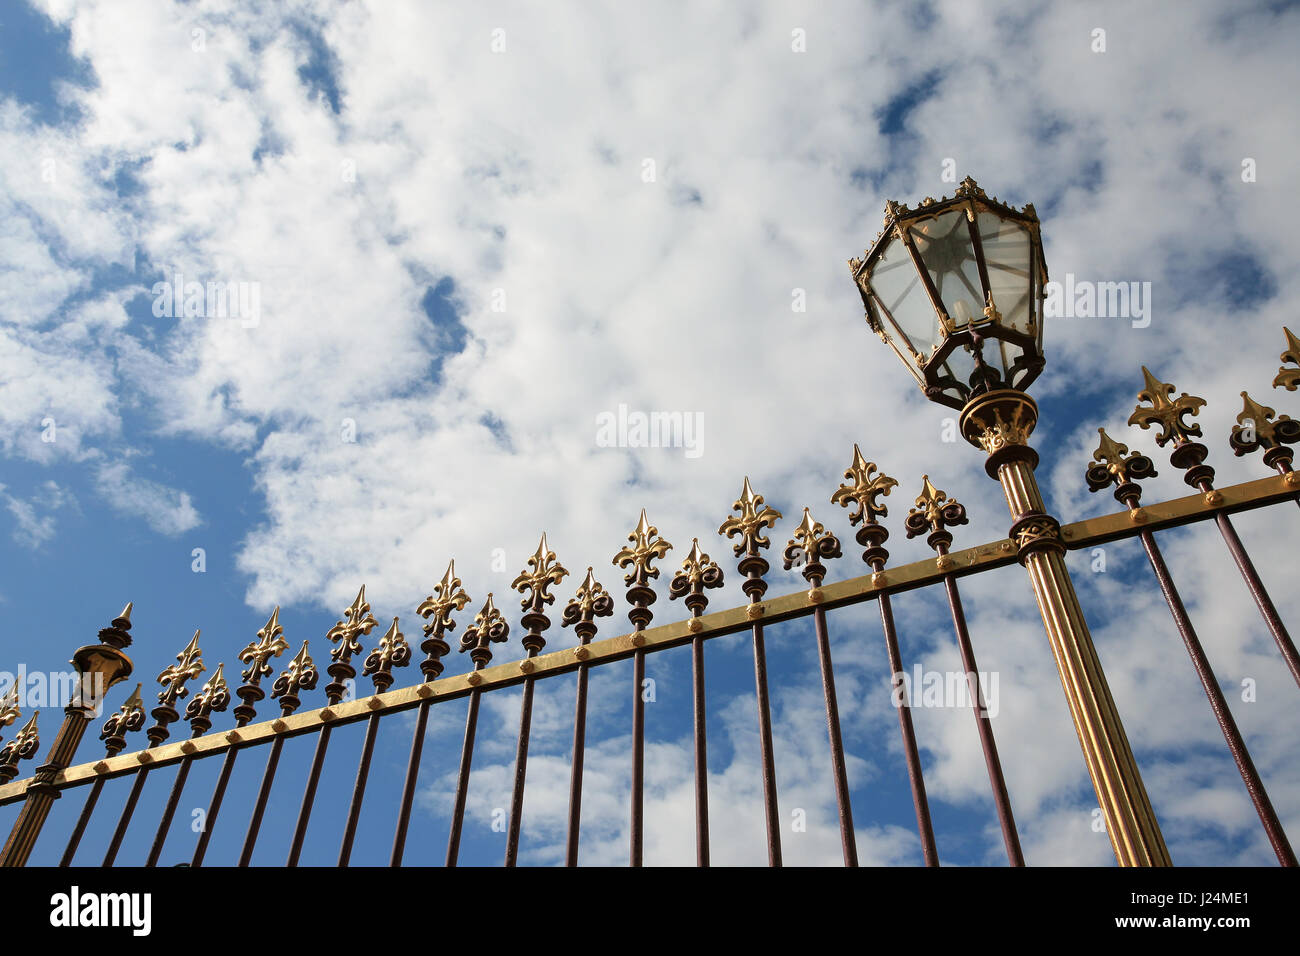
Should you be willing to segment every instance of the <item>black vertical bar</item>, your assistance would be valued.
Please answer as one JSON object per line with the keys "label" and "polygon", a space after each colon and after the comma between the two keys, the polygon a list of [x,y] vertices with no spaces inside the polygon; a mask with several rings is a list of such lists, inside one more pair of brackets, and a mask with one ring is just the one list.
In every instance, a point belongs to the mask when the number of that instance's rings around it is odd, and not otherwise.
{"label": "black vertical bar", "polygon": [[457,860],[473,752],[476,726],[481,690],[476,687],[471,691],[455,801],[447,851],[446,866],[453,867],[457,865]]}
{"label": "black vertical bar", "polygon": [[755,622],[753,626],[753,638],[756,690],[762,764],[762,775],[769,861],[770,866],[778,867],[782,865],[782,858],[779,815],[766,667],[765,649],[762,624]]}
{"label": "black vertical bar", "polygon": [[297,867],[309,820],[321,771],[331,735],[332,725],[326,724],[320,730],[306,787],[300,809],[286,867]]}
{"label": "black vertical bar", "polygon": [[155,866],[160,855],[189,772],[193,757],[187,756],[182,760],[166,805],[154,840],[145,863],[146,868]]}
{"label": "black vertical bar", "polygon": [[824,609],[818,605],[814,610],[814,623],[818,643],[819,659],[824,692],[828,732],[840,825],[842,847],[845,865],[849,867],[858,867],[858,860],[839,715],[833,669]]}
{"label": "black vertical bar", "polygon": [[902,693],[904,672],[889,593],[881,593],[878,598],[891,675],[891,693],[898,714],[906,761],[925,866],[939,867],[939,858],[930,815],[917,742],[906,694]]}
{"label": "black vertical bar", "polygon": [[641,867],[643,857],[643,793],[644,771],[644,708],[643,687],[645,676],[645,651],[639,647],[634,654],[634,680],[635,690],[633,716],[633,760],[631,790],[631,832],[630,863],[631,867]]}
{"label": "black vertical bar", "polygon": [[569,806],[569,816],[566,843],[566,866],[572,867],[577,866],[580,825],[585,743],[585,731],[587,703],[588,668],[585,662],[578,667],[574,728],[574,736]]}
{"label": "black vertical bar", "polygon": [[416,724],[411,744],[394,841],[390,862],[390,866],[396,867],[401,866],[412,804],[417,781],[423,744],[431,701],[425,698],[418,710]]}
{"label": "black vertical bar", "polygon": [[204,858],[212,829],[220,809],[238,751],[236,747],[231,747],[226,753],[212,797],[209,803],[208,811],[204,818],[204,824],[199,836],[191,863],[191,867],[201,867]]}
{"label": "black vertical bar", "polygon": [[961,655],[972,700],[972,704],[1005,845],[1011,866],[1024,866],[1024,860],[992,729],[985,704],[975,658],[955,578],[949,572],[944,578]]}
{"label": "black vertical bar", "polygon": [[[530,676],[525,679],[521,709],[521,716],[509,822],[508,827],[505,866],[512,867],[516,865],[517,859],[526,773],[535,679]],[[530,652],[529,657],[536,656]]]}
{"label": "black vertical bar", "polygon": [[71,865],[80,841],[88,824],[103,787],[105,778],[99,774],[94,780],[79,818],[58,866],[65,867]]}
{"label": "black vertical bar", "polygon": [[338,866],[347,867],[367,783],[369,769],[380,718],[380,714],[372,713],[369,719],[357,776],[350,804],[349,811],[340,853]]}
{"label": "black vertical bar", "polygon": [[106,868],[112,866],[119,850],[150,769],[150,765],[144,765],[136,772],[132,787],[111,841],[102,865]]}
{"label": "black vertical bar", "polygon": [[706,723],[704,660],[703,651],[703,636],[696,636],[692,642],[692,674],[695,787],[697,866],[706,867],[710,866]]}
{"label": "black vertical bar", "polygon": [[249,865],[254,848],[282,749],[284,738],[283,734],[277,734],[271,746],[255,805],[238,864],[241,868]]}
{"label": "black vertical bar", "polygon": [[1297,866],[1297,860],[1224,697],[1151,530],[1142,529],[1141,536],[1148,557],[1180,634],[1187,649],[1233,758],[1280,864],[1292,867]]}

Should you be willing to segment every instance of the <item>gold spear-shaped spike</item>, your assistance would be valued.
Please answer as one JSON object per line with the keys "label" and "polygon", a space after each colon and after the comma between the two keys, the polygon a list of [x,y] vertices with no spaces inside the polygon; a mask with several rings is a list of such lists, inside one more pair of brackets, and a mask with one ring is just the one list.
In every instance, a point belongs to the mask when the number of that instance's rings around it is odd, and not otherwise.
{"label": "gold spear-shaped spike", "polygon": [[646,511],[643,508],[636,528],[628,537],[631,547],[624,546],[613,558],[613,562],[617,567],[626,568],[630,565],[632,569],[624,578],[626,584],[630,586],[645,586],[648,578],[657,578],[660,570],[652,566],[653,560],[663,558],[673,546],[658,535],[658,529],[649,523]]}
{"label": "gold spear-shaped spike", "polygon": [[[1279,356],[1282,362],[1300,366],[1300,340],[1285,326],[1283,330],[1287,340],[1287,349]],[[1300,368],[1288,368],[1284,365],[1274,380],[1273,387],[1283,387],[1289,391],[1294,391],[1300,384]]]}
{"label": "gold spear-shaped spike", "polygon": [[118,615],[117,619],[125,622],[130,623],[132,610],[133,610],[133,602],[127,602],[120,615]]}
{"label": "gold spear-shaped spike", "polygon": [[122,709],[127,712],[138,710],[143,711],[143,702],[141,694],[142,684],[138,682],[136,688],[123,704]]}
{"label": "gold spear-shaped spike", "polygon": [[191,640],[177,656],[178,664],[171,665],[158,675],[157,682],[164,687],[158,696],[161,706],[170,707],[179,699],[185,697],[188,693],[186,682],[196,677],[205,670],[198,644],[200,630],[196,630]]}
{"label": "gold spear-shaped spike", "polygon": [[[1162,430],[1155,438],[1158,445],[1162,447],[1171,440],[1178,446],[1203,433],[1198,425],[1184,421],[1183,415],[1195,415],[1206,403],[1204,399],[1183,392],[1179,398],[1170,400],[1176,390],[1174,385],[1158,380],[1144,365],[1142,369],[1146,387],[1138,394],[1138,404],[1128,421],[1128,425],[1137,425],[1145,430],[1154,424],[1160,425]],[[1141,404],[1145,401],[1151,403],[1147,408]]]}
{"label": "gold spear-shaped spike", "polygon": [[732,547],[737,557],[745,554],[756,555],[758,548],[770,547],[770,540],[762,533],[765,528],[773,527],[782,517],[781,513],[773,508],[764,506],[764,497],[754,493],[747,475],[744,480],[741,496],[733,504],[732,509],[740,514],[727,518],[719,528],[718,533],[727,537],[739,537],[740,541]]}

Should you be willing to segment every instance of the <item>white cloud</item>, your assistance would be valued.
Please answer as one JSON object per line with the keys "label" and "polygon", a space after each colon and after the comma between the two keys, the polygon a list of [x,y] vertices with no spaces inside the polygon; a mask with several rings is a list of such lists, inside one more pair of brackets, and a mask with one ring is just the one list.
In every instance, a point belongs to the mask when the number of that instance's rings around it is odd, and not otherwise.
{"label": "white cloud", "polygon": [[[852,543],[827,501],[855,442],[900,480],[890,521],[896,529],[923,472],[970,508],[958,546],[1002,536],[1008,517],[974,450],[940,441],[946,411],[927,405],[865,326],[845,265],[877,232],[881,201],[952,191],[939,177],[947,157],[1005,199],[1038,203],[1052,274],[1153,281],[1155,314],[1146,330],[1107,320],[1061,320],[1048,329],[1049,366],[1035,393],[1050,401],[1099,393],[1091,422],[1042,422],[1043,481],[1051,506],[1067,520],[1113,507],[1083,494],[1081,472],[1102,423],[1118,438],[1140,384],[1140,363],[1212,401],[1202,417],[1222,484],[1264,474],[1259,462],[1228,459],[1224,439],[1243,385],[1266,394],[1281,346],[1279,302],[1295,301],[1296,121],[1287,93],[1298,85],[1293,11],[1225,14],[1210,4],[1056,6],[1026,14],[1019,4],[941,4],[924,35],[904,5],[723,8],[620,8],[617,18],[577,5],[464,7],[322,2],[258,9],[203,3],[166,7],[121,1],[47,4],[99,81],[75,98],[86,120],[67,132],[36,127],[11,104],[0,110],[7,272],[0,276],[0,446],[8,456],[86,461],[107,501],[169,535],[199,524],[190,496],[103,461],[103,445],[123,432],[119,407],[142,408],[150,429],[248,453],[263,510],[238,553],[250,604],[345,605],[363,579],[376,607],[413,608],[453,555],[473,597],[504,592],[543,529],[569,569],[605,568],[644,505],[679,557],[695,534],[730,572],[715,607],[741,600],[727,549],[711,537],[745,475],[790,517],[805,503]],[[1029,855],[1104,863],[1079,794],[1091,799],[1053,663],[1026,582],[1017,569],[962,583],[980,663],[1003,677],[998,739]],[[1122,712],[1146,768],[1189,748],[1222,747],[1156,593],[1126,586],[1148,573],[1139,555],[1110,577],[1075,569]],[[1169,557],[1225,682],[1256,675],[1272,692],[1239,716],[1258,731],[1284,724],[1285,680],[1270,683],[1275,652],[1208,529],[1169,542]],[[128,289],[63,306],[107,265],[134,263],[144,290],[157,272],[260,283],[263,316],[255,329],[216,319],[127,322]],[[934,796],[964,807],[987,806],[987,782],[969,713],[918,711]],[[619,406],[702,413],[705,453],[598,447],[594,415]],[[1147,771],[1153,797],[1196,854],[1199,828],[1250,812],[1232,776],[1200,802],[1183,795],[1206,784],[1189,769]],[[897,601],[911,665],[957,667],[944,611],[933,594]],[[680,817],[689,794],[679,740],[652,747],[655,813],[669,824],[653,854],[683,853]],[[1256,757],[1286,820],[1300,818],[1295,746],[1262,732]],[[338,66],[339,116],[299,78],[311,52],[293,23],[319,23]],[[467,345],[446,355],[419,305],[443,276],[453,280]],[[844,718],[897,734],[880,696],[880,661],[848,653],[841,678],[876,693]],[[1281,576],[1287,546],[1256,524],[1251,542],[1285,612],[1300,610]],[[805,858],[829,861],[839,852],[824,796],[801,795],[808,768],[793,773],[792,792],[822,813]],[[1213,270],[1228,254],[1248,256],[1268,281],[1228,293]],[[888,138],[878,122],[901,92],[935,86]],[[752,778],[739,762],[718,776],[723,793],[755,808]],[[616,786],[618,743],[602,740],[592,756],[592,778]],[[901,836],[865,828],[860,836],[876,859],[896,859]],[[1168,466],[1146,494],[1153,500],[1186,491]],[[140,193],[118,200],[109,173],[131,169]],[[611,821],[594,854],[612,861],[624,836]],[[744,860],[755,851],[727,822],[718,837]],[[45,184],[31,158],[49,153],[66,176]],[[816,726],[816,700],[784,711],[800,727]],[[929,555],[896,535],[895,564]],[[1259,182],[1240,182],[1241,158],[1258,160]],[[832,578],[862,570],[849,547]],[[807,29],[808,53],[791,52],[792,28]],[[1089,49],[1098,23],[1109,31],[1106,54]],[[859,742],[859,773],[873,772],[871,748]],[[59,423],[58,442],[40,440],[45,417]],[[806,290],[808,312],[791,311],[793,289]],[[506,52],[491,52],[492,29],[506,30]],[[506,575],[491,569],[496,548],[508,556]],[[1147,432],[1125,440],[1152,453]],[[773,571],[774,594],[795,587]]]}
{"label": "white cloud", "polygon": [[107,462],[98,466],[96,472],[96,487],[101,496],[114,508],[128,515],[141,518],[154,530],[165,535],[178,535],[201,524],[201,518],[187,493],[135,475],[128,464],[120,462]]}

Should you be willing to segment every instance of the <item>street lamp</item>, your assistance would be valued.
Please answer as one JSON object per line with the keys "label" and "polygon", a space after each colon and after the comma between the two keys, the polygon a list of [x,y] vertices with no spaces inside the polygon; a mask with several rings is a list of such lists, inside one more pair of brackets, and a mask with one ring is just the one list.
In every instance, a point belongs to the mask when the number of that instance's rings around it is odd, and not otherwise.
{"label": "street lamp", "polygon": [[893,201],[887,203],[885,228],[863,260],[850,260],[865,305],[869,324],[896,352],[931,400],[960,409],[974,396],[1000,388],[1025,389],[1043,368],[1041,300],[1047,279],[1037,217],[1031,204],[1020,211],[989,197],[967,176],[951,199],[926,199],[915,211]]}
{"label": "street lamp", "polygon": [[887,203],[884,227],[863,259],[848,260],[872,329],[894,350],[930,400],[959,410],[962,436],[987,453],[986,472],[1001,483],[1013,520],[1009,535],[1017,549],[1017,560],[1027,569],[1112,846],[1120,865],[1167,865],[1171,862],[1066,568],[1059,522],[1047,512],[1033,472],[1039,457],[1028,443],[1039,409],[1025,390],[1043,369],[1042,311],[1047,275],[1036,213],[1031,205],[1019,210],[990,197],[968,176],[950,199],[925,199],[915,210],[893,201]]}

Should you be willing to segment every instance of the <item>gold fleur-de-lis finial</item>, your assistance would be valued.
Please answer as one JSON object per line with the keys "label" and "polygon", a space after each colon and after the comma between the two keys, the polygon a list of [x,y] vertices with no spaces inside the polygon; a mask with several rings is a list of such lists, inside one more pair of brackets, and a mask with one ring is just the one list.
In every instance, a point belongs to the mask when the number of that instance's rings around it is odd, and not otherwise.
{"label": "gold fleur-de-lis finial", "polygon": [[670,582],[669,593],[670,599],[682,598],[691,613],[691,619],[688,627],[694,633],[702,628],[698,619],[707,606],[708,600],[703,591],[707,588],[720,588],[724,582],[723,570],[700,547],[698,538],[694,538],[691,550],[683,562],[681,569]]}
{"label": "gold fleur-de-lis finial", "polygon": [[190,723],[195,737],[204,733],[211,727],[210,716],[212,712],[220,712],[226,709],[231,699],[231,695],[224,674],[224,663],[220,663],[217,669],[186,707],[185,717]]}
{"label": "gold fleur-de-lis finial", "polygon": [[441,639],[444,632],[455,629],[455,624],[451,617],[452,613],[463,609],[470,602],[470,597],[463,589],[461,580],[456,576],[452,559],[440,583],[435,586],[435,594],[428,597],[417,607],[417,614],[428,620],[423,629],[426,636]]}
{"label": "gold fleur-de-lis finial", "polygon": [[394,679],[391,672],[394,666],[406,666],[411,658],[410,648],[404,636],[399,629],[399,618],[394,617],[391,626],[380,639],[377,646],[367,657],[364,663],[363,676],[371,676],[377,692],[381,693],[391,685]]}
{"label": "gold fleur-de-lis finial", "polygon": [[917,512],[922,512],[930,523],[934,523],[940,520],[941,509],[947,501],[946,493],[936,488],[930,480],[927,475],[923,475],[923,488],[921,493],[915,500],[915,507],[910,511]]}
{"label": "gold fleur-de-lis finial", "polygon": [[812,517],[809,508],[804,507],[802,520],[794,532],[783,553],[783,565],[786,570],[802,565],[805,578],[820,580],[825,575],[825,567],[819,563],[821,558],[838,558],[842,553],[839,539],[832,533],[827,533],[823,525]]}
{"label": "gold fleur-de-lis finial", "polygon": [[749,479],[745,477],[741,495],[733,504],[732,510],[739,512],[738,516],[729,517],[719,528],[718,533],[727,537],[739,537],[739,542],[733,545],[734,554],[738,557],[746,554],[757,555],[757,548],[768,548],[771,542],[763,533],[763,529],[773,527],[782,517],[781,513],[773,508],[764,506],[764,497],[753,492]]}
{"label": "gold fleur-de-lis finial", "polygon": [[927,476],[923,474],[923,488],[921,493],[915,500],[915,507],[911,508],[905,524],[909,538],[925,533],[938,534],[945,534],[948,526],[964,524],[968,521],[964,507],[954,499],[950,499],[945,492],[936,488]]}
{"label": "gold fleur-de-lis finial", "polygon": [[[1087,469],[1085,477],[1091,491],[1097,491],[1114,484],[1123,488],[1135,481],[1157,476],[1156,471],[1152,462],[1148,457],[1136,452],[1130,455],[1128,446],[1112,439],[1103,428],[1099,428],[1099,444]],[[1125,498],[1137,488],[1127,488],[1121,493]]]}
{"label": "gold fleur-de-lis finial", "polygon": [[883,496],[888,496],[891,489],[898,484],[896,480],[878,471],[876,464],[866,460],[855,442],[853,462],[843,475],[853,484],[842,483],[829,500],[846,508],[855,503],[857,508],[849,514],[850,525],[856,525],[865,519],[869,523],[887,515],[887,507],[877,499]]}
{"label": "gold fleur-de-lis finial", "polygon": [[544,610],[546,605],[553,603],[555,598],[548,589],[553,585],[558,584],[569,572],[557,562],[555,553],[548,548],[546,536],[543,532],[538,549],[527,563],[531,570],[523,570],[510,586],[524,595],[520,605],[524,612],[521,621],[527,631],[520,640],[530,658],[540,652],[546,643],[541,633],[550,626],[550,621]]}
{"label": "gold fleur-de-lis finial", "polygon": [[445,668],[442,659],[451,650],[444,636],[457,627],[451,615],[464,608],[470,602],[470,597],[463,589],[461,580],[456,576],[452,559],[439,585],[435,585],[435,595],[430,595],[417,607],[417,614],[428,619],[423,628],[425,638],[419,646],[426,652],[426,659],[419,664],[425,681],[435,680]]}
{"label": "gold fleur-de-lis finial", "polygon": [[612,616],[614,608],[614,603],[612,598],[595,578],[593,569],[590,565],[583,581],[565,607],[561,619],[562,627],[573,627],[581,642],[585,645],[595,634],[597,629],[593,619],[597,617]]}
{"label": "gold fleur-de-lis finial", "polygon": [[178,663],[170,666],[160,673],[156,681],[164,688],[157,696],[163,708],[172,708],[178,700],[188,695],[188,689],[185,685],[188,681],[196,677],[205,670],[198,642],[200,631],[196,629],[192,639],[177,656]]}
{"label": "gold fleur-de-lis finial", "polygon": [[249,666],[241,672],[242,678],[254,686],[259,684],[262,677],[271,675],[273,669],[268,662],[271,657],[279,657],[289,646],[283,638],[283,629],[278,620],[280,607],[276,606],[267,623],[257,633],[257,640],[249,643],[239,654],[238,658]]}
{"label": "gold fleur-de-lis finial", "polygon": [[1283,444],[1293,444],[1300,440],[1300,423],[1283,414],[1274,421],[1276,409],[1261,405],[1250,398],[1247,392],[1242,390],[1243,410],[1236,418],[1237,424],[1232,428],[1229,441],[1234,453],[1239,457],[1261,448],[1265,450],[1265,462],[1274,466],[1282,465],[1284,471],[1288,469],[1294,453],[1289,449],[1282,448]]}
{"label": "gold fleur-de-lis finial", "polygon": [[13,724],[21,715],[19,704],[20,699],[16,680],[0,700],[0,728],[4,728]]}
{"label": "gold fleur-de-lis finial", "polygon": [[554,602],[555,598],[549,591],[550,586],[558,584],[569,572],[557,560],[555,552],[549,550],[545,534],[543,532],[537,552],[526,561],[530,570],[523,570],[512,583],[511,588],[525,595],[520,606],[525,610],[540,612],[543,606]]}
{"label": "gold fleur-de-lis finial", "polygon": [[145,713],[141,694],[142,684],[138,683],[136,688],[120,708],[106,719],[99,738],[106,742],[109,756],[113,756],[125,747],[125,735],[129,732],[136,732],[143,728],[145,720]]}
{"label": "gold fleur-de-lis finial", "polygon": [[494,642],[501,643],[508,639],[509,625],[494,604],[493,594],[489,592],[485,604],[462,636],[460,643],[460,652],[468,651],[476,669],[481,669],[489,663],[492,656],[490,644]]}
{"label": "gold fleur-de-lis finial", "polygon": [[346,664],[353,655],[361,653],[362,648],[358,638],[367,634],[379,623],[371,614],[371,608],[365,597],[365,585],[363,584],[351,605],[345,609],[345,619],[337,622],[325,636],[336,645],[331,651],[331,656],[334,661]]}
{"label": "gold fleur-de-lis finial", "polygon": [[319,673],[309,652],[308,641],[304,640],[302,647],[272,684],[272,698],[280,701],[283,713],[287,716],[299,707],[299,692],[303,690],[311,691],[318,685]]}
{"label": "gold fleur-de-lis finial", "polygon": [[[1294,391],[1300,384],[1300,367],[1294,368],[1288,368],[1283,364],[1273,382],[1273,387],[1283,387],[1289,391]],[[1280,356],[1281,362],[1300,366],[1300,340],[1285,326],[1284,331],[1287,341],[1287,348]]]}
{"label": "gold fleur-de-lis finial", "polygon": [[[679,576],[683,576],[691,586],[703,582],[704,586],[713,587],[720,586],[722,575],[721,570],[708,554],[701,550],[698,538],[693,538],[692,548],[683,562]],[[713,569],[717,569],[718,585],[712,585],[705,583],[705,578],[712,575]]]}
{"label": "gold fleur-de-lis finial", "polygon": [[[1154,424],[1161,426],[1161,433],[1155,436],[1156,443],[1162,447],[1171,440],[1177,445],[1181,445],[1202,434],[1199,426],[1184,420],[1183,416],[1190,414],[1195,416],[1206,403],[1204,399],[1184,393],[1176,399],[1171,399],[1176,389],[1172,384],[1161,382],[1143,365],[1145,388],[1138,394],[1138,405],[1128,421],[1128,425],[1138,425],[1145,430]],[[1150,402],[1149,406],[1142,406],[1143,401]]]}
{"label": "gold fleur-de-lis finial", "polygon": [[636,587],[646,587],[648,578],[657,578],[660,570],[651,566],[654,559],[662,559],[672,547],[670,543],[658,536],[658,529],[649,523],[645,509],[643,508],[637,527],[628,537],[631,547],[624,546],[613,558],[613,563],[620,568],[631,567],[631,571],[624,576],[625,584]]}
{"label": "gold fleur-de-lis finial", "polygon": [[17,775],[19,761],[34,757],[39,748],[39,734],[37,724],[39,710],[35,710],[29,720],[11,740],[0,749],[0,783],[7,782]]}

